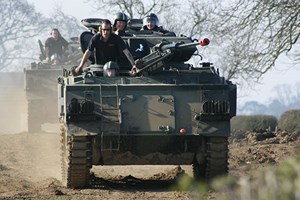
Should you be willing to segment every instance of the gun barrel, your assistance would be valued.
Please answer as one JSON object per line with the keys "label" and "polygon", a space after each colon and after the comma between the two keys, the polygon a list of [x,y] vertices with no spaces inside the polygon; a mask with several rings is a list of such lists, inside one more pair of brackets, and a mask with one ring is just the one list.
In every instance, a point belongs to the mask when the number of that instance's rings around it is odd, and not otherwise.
{"label": "gun barrel", "polygon": [[167,50],[168,49],[172,49],[170,50],[176,49],[185,48],[187,47],[199,45],[204,46],[208,45],[210,41],[209,40],[208,38],[206,38],[202,39],[200,42],[184,43],[186,44],[176,43],[162,45],[160,49],[163,51]]}
{"label": "gun barrel", "polygon": [[161,51],[166,51],[164,50],[171,49],[169,50],[184,48],[186,47],[199,45],[198,41],[197,43],[190,43],[182,44],[178,43],[166,44],[162,46],[161,47]]}

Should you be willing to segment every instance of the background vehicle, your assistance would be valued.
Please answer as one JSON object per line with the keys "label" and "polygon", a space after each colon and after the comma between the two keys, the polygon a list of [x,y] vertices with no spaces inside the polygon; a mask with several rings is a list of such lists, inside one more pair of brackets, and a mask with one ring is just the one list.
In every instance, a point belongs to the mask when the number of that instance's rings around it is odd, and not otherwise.
{"label": "background vehicle", "polygon": [[57,107],[57,78],[62,74],[63,68],[70,68],[78,63],[81,58],[81,52],[79,49],[79,45],[78,38],[74,38],[69,42],[70,50],[69,54],[64,62],[57,65],[54,65],[50,63],[45,63],[41,62],[45,59],[44,53],[44,49],[41,41],[39,41],[40,49],[41,49],[40,62],[34,62],[28,67],[24,69],[24,88],[26,93],[26,97],[28,104],[28,132],[38,132],[42,131],[42,125],[46,123],[57,123],[58,115],[56,107]]}
{"label": "background vehicle", "polygon": [[[228,137],[230,133],[230,118],[236,115],[236,86],[222,77],[211,63],[201,63],[198,67],[186,62],[196,53],[198,42],[186,37],[180,37],[133,31],[132,36],[123,37],[136,60],[139,69],[134,76],[129,72],[130,68],[126,62],[120,64],[120,76],[112,77],[94,76],[89,70],[79,76],[65,69],[63,76],[59,78],[59,104],[62,127],[62,157],[63,179],[64,185],[74,188],[88,186],[89,181],[91,165],[181,165],[192,164],[195,178],[205,180],[227,173],[228,169]],[[199,43],[206,46],[210,41],[206,39]],[[144,51],[137,51],[142,46]],[[88,42],[81,41],[81,45]]]}

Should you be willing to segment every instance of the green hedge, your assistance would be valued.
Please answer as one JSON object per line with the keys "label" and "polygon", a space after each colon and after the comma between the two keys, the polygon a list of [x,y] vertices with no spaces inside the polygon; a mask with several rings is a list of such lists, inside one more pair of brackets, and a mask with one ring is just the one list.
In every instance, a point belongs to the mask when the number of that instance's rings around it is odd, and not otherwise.
{"label": "green hedge", "polygon": [[290,110],[285,112],[281,115],[281,116],[278,122],[278,129],[285,130],[289,132],[300,132],[300,110]]}

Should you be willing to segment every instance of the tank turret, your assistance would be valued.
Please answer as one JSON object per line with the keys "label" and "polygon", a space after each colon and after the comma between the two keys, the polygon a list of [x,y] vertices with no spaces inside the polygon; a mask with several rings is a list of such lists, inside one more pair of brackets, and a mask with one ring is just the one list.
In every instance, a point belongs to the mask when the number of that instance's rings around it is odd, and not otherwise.
{"label": "tank turret", "polygon": [[170,63],[175,61],[180,62],[180,58],[183,61],[190,59],[196,49],[195,46],[199,45],[204,46],[208,45],[209,44],[209,40],[210,39],[206,38],[199,42],[181,43],[183,42],[169,43],[163,42],[158,44],[153,47],[150,54],[140,59],[136,60],[136,66],[137,68],[131,73],[136,74],[137,74],[141,73],[150,75],[149,74],[153,73],[163,67],[166,66],[166,63]]}

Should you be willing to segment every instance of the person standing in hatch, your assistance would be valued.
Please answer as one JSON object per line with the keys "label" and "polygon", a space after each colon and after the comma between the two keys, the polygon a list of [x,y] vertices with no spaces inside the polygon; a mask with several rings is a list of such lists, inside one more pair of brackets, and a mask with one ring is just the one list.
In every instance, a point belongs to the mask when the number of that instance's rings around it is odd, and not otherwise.
{"label": "person standing in hatch", "polygon": [[124,36],[126,35],[125,30],[127,26],[127,24],[128,18],[126,14],[122,12],[118,12],[114,21],[113,28],[113,32],[116,34],[120,36]]}
{"label": "person standing in hatch", "polygon": [[75,72],[77,73],[81,72],[92,51],[95,51],[95,63],[99,65],[103,65],[108,62],[111,61],[117,62],[123,52],[127,58],[132,66],[132,68],[136,68],[135,63],[132,55],[128,49],[125,43],[121,37],[113,33],[112,32],[111,22],[106,19],[101,22],[101,24],[99,28],[99,32],[93,36],[89,43],[88,47],[83,56],[79,65],[79,66],[76,67]]}
{"label": "person standing in hatch", "polygon": [[146,16],[143,20],[143,25],[141,29],[142,30],[149,30],[162,33],[164,34],[170,32],[164,29],[160,26],[159,25],[159,20],[156,14],[152,13],[150,13],[150,14]]}
{"label": "person standing in hatch", "polygon": [[53,28],[50,33],[51,37],[48,38],[45,42],[45,54],[46,58],[45,60],[47,63],[52,62],[58,62],[64,60],[65,54],[65,52],[68,47],[68,42],[62,37],[57,28]]}

